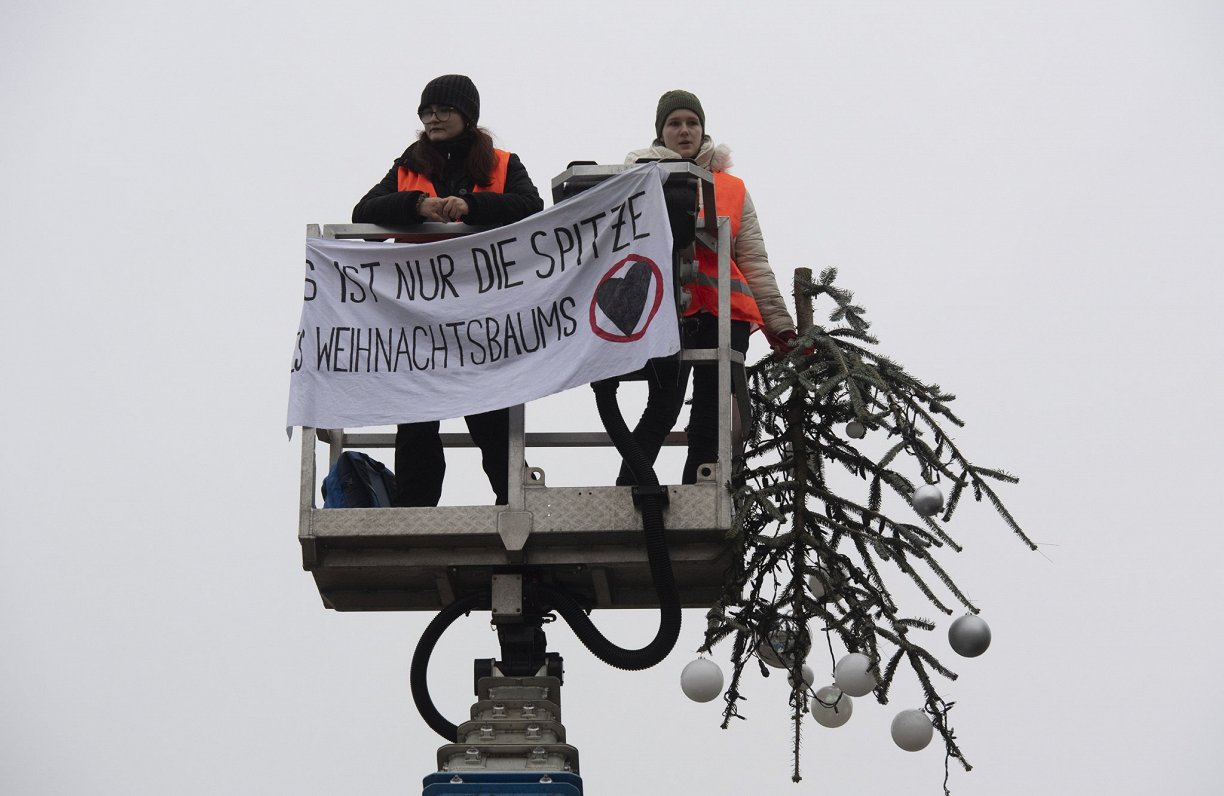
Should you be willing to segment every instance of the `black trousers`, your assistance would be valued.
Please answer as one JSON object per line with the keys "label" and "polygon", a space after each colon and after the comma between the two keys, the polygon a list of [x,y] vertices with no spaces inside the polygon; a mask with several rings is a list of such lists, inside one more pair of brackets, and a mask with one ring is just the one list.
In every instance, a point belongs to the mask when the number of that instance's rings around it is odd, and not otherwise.
{"label": "black trousers", "polygon": [[[648,362],[648,393],[646,406],[632,434],[647,460],[653,465],[667,435],[674,427],[684,403],[690,371],[693,371],[693,396],[688,428],[688,453],[682,473],[682,484],[696,483],[697,468],[704,463],[717,461],[718,421],[717,367],[714,362],[694,366],[669,358],[661,358]],[[681,328],[681,342],[683,349],[717,348],[717,317],[706,312],[683,318]],[[747,352],[751,328],[748,322],[731,320],[731,347],[742,354]],[[623,463],[616,484],[633,485],[635,481],[628,467]]]}
{"label": "black trousers", "polygon": [[[397,429],[395,453],[396,492],[392,503],[399,507],[437,506],[440,498],[446,467],[444,452],[439,433],[440,422],[436,421],[400,424]],[[464,417],[471,437],[482,453],[482,465],[496,496],[496,505],[508,504],[509,409],[501,409]]]}

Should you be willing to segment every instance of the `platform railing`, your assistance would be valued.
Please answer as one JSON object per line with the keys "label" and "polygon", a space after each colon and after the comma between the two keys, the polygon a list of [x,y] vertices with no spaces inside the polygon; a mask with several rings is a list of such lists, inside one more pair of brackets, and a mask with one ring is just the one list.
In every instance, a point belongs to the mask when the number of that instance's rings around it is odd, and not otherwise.
{"label": "platform railing", "polygon": [[[444,506],[433,508],[321,509],[316,501],[320,473],[316,463],[319,443],[327,445],[329,465],[345,450],[394,448],[394,432],[302,428],[299,540],[305,569],[313,573],[325,605],[338,610],[434,610],[475,589],[487,588],[491,572],[524,570],[565,587],[599,607],[655,607],[656,602],[631,487],[608,486],[550,487],[542,470],[525,466],[528,447],[606,447],[612,444],[606,432],[526,432],[524,406],[510,407],[509,506]],[[709,172],[688,162],[665,164],[669,171],[697,180],[706,212],[696,239],[718,253],[719,316],[717,349],[680,351],[681,360],[718,363],[718,461],[699,473],[696,485],[668,485],[669,501],[665,519],[682,605],[707,607],[718,595],[730,560],[725,538],[733,515],[728,483],[731,474],[733,422],[731,389],[733,365],[742,372],[743,356],[730,348],[730,221],[714,216],[713,180]],[[468,235],[484,229],[460,224],[427,223],[409,227],[345,224],[307,227],[307,235],[316,237],[423,242]],[[576,165],[553,182],[606,180],[626,167]],[[466,433],[442,433],[444,447],[469,447],[473,444]],[[664,444],[685,445],[686,434],[672,431]]]}

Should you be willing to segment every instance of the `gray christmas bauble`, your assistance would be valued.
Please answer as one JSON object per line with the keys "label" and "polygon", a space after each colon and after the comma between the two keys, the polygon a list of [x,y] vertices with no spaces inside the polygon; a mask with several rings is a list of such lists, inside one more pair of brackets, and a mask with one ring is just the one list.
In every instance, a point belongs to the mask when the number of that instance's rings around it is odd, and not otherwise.
{"label": "gray christmas bauble", "polygon": [[912,504],[916,512],[921,515],[927,517],[934,516],[944,507],[944,496],[939,488],[930,484],[924,484],[916,489],[912,496]]}
{"label": "gray christmas bauble", "polygon": [[955,652],[964,657],[977,657],[986,651],[991,642],[991,631],[988,624],[979,616],[974,614],[966,614],[955,620],[949,628],[948,635],[950,645]]}
{"label": "gray christmas bauble", "polygon": [[[801,676],[806,688],[811,688],[814,683],[814,672],[810,666],[805,663],[801,667]],[[792,689],[796,687],[793,672],[788,673],[788,683],[791,685]]]}
{"label": "gray christmas bauble", "polygon": [[857,420],[852,420],[845,425],[845,432],[848,437],[855,439],[861,439],[865,437],[866,431],[864,424]]}
{"label": "gray christmas bauble", "polygon": [[722,692],[724,679],[721,669],[717,664],[706,658],[698,658],[686,665],[681,674],[681,687],[686,696],[697,702],[710,702]]}
{"label": "gray christmas bauble", "polygon": [[894,741],[902,750],[913,752],[919,751],[927,746],[933,737],[933,726],[930,720],[922,711],[910,709],[899,712],[892,721],[891,728],[891,734]]}
{"label": "gray christmas bauble", "polygon": [[872,691],[877,685],[876,678],[870,673],[871,659],[860,653],[850,653],[839,660],[835,666],[834,675],[835,684],[844,692],[852,696],[859,697],[864,696]]}
{"label": "gray christmas bauble", "polygon": [[835,686],[825,686],[818,690],[811,706],[811,712],[815,720],[824,727],[834,728],[841,727],[851,718],[853,707],[853,701],[851,697],[845,694]]}

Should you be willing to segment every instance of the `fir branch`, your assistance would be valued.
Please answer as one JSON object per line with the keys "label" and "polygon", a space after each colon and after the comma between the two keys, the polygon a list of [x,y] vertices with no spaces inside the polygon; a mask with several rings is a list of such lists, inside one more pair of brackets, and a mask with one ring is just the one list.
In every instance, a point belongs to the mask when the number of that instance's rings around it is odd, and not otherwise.
{"label": "fir branch", "polygon": [[[734,637],[730,685],[724,695],[723,728],[739,715],[744,669],[753,659],[767,676],[758,648],[782,627],[796,652],[789,661],[793,734],[793,778],[798,782],[802,724],[809,698],[800,669],[810,646],[809,623],[818,621],[833,654],[833,635],[849,651],[868,655],[877,678],[876,698],[883,703],[904,662],[922,687],[927,711],[944,740],[946,761],[955,757],[969,770],[946,718],[952,703],[943,702],[931,680],[931,671],[954,680],[956,676],[929,651],[909,638],[911,632],[933,630],[930,620],[901,616],[887,579],[903,573],[936,611],[952,613],[919,569],[923,564],[953,597],[971,611],[977,612],[933,553],[962,550],[940,524],[949,522],[968,489],[977,501],[988,500],[1016,535],[1035,549],[988,482],[1017,482],[1005,471],[974,465],[939,424],[965,425],[948,406],[956,397],[935,383],[925,384],[874,347],[877,341],[852,293],[835,284],[836,269],[823,269],[818,280],[796,278],[796,291],[814,302],[827,296],[835,305],[829,315],[831,327],[813,324],[800,331],[800,345],[779,360],[767,358],[748,369],[748,391],[755,408],[746,430],[746,454],[733,476],[734,526],[727,536],[737,555],[721,597],[709,614],[703,652],[725,638]],[[891,517],[883,496],[886,486],[909,507],[914,486],[908,468],[916,468],[921,481],[951,484],[940,522],[925,516],[919,525]],[[895,441],[880,459],[874,461],[833,431],[833,424],[853,419]],[[831,468],[864,480],[865,496],[860,501],[829,480]],[[820,583],[821,598],[807,589],[810,576]]]}

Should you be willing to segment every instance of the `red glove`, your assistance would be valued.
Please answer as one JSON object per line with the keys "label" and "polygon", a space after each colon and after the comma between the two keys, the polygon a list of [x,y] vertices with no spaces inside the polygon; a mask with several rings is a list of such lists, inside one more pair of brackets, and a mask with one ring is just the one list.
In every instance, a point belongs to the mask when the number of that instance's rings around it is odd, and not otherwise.
{"label": "red glove", "polygon": [[773,334],[766,329],[764,331],[766,338],[776,355],[784,355],[790,352],[795,346],[798,336],[796,331],[788,329],[777,334]]}
{"label": "red glove", "polygon": [[[799,343],[799,336],[796,331],[787,329],[776,335],[764,330],[768,342],[773,350],[773,358],[778,361],[796,349]],[[815,348],[810,346],[802,349],[802,355],[811,356],[814,352]]]}

